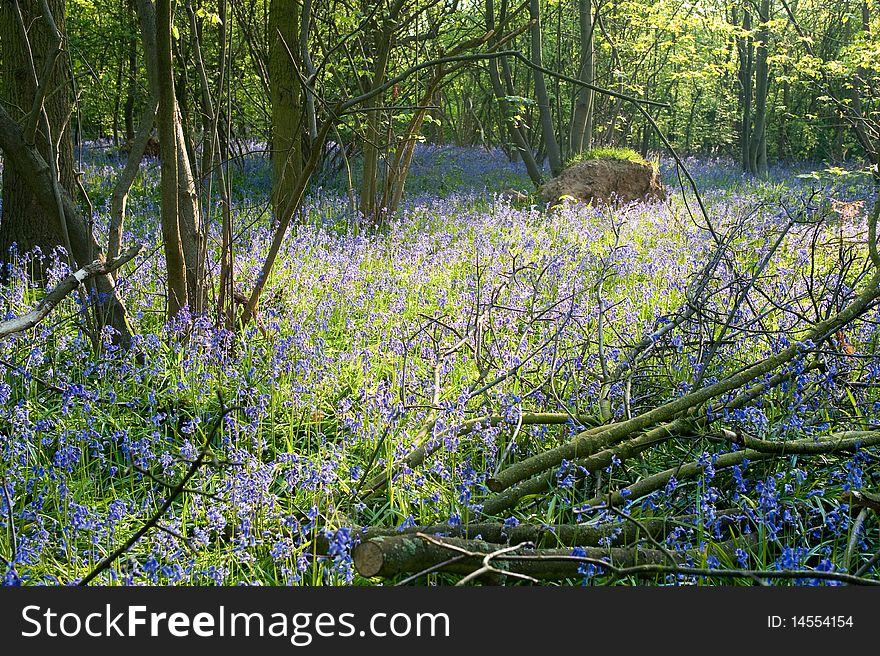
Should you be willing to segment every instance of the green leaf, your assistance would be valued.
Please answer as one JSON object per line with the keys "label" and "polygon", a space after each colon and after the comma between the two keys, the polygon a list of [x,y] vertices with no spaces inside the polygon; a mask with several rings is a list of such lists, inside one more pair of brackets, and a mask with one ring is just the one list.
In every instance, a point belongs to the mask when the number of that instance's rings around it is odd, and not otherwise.
{"label": "green leaf", "polygon": [[203,8],[201,8],[196,11],[196,14],[198,17],[208,21],[212,25],[220,25],[222,22],[218,14],[213,12],[208,11]]}

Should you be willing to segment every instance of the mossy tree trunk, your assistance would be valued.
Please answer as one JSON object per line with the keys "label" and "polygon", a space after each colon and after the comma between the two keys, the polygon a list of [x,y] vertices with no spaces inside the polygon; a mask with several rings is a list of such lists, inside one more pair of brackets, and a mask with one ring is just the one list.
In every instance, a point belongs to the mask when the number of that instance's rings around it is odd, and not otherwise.
{"label": "mossy tree trunk", "polygon": [[272,169],[272,207],[277,221],[291,201],[290,196],[303,169],[302,144],[302,86],[299,80],[291,56],[298,60],[299,28],[300,30],[299,5],[295,0],[271,0],[268,24],[269,54],[269,83],[271,95],[272,119],[271,147]]}
{"label": "mossy tree trunk", "polygon": [[[45,3],[50,15],[43,15],[43,4],[37,0],[0,3],[0,58],[3,68],[0,109],[0,148],[4,156],[3,205],[0,217],[0,261],[8,260],[10,244],[16,243],[20,252],[38,247],[46,254],[59,245],[65,246],[72,267],[82,268],[102,256],[91,230],[90,218],[85,218],[77,205],[72,141],[68,125],[71,111],[69,70],[64,64],[65,7],[63,0],[49,0]],[[112,342],[127,347],[132,340],[124,305],[117,293],[111,276],[103,275],[89,283],[98,300],[90,319],[93,343],[100,346],[99,331],[107,325],[113,329]],[[38,266],[33,273],[43,279],[44,270]]]}

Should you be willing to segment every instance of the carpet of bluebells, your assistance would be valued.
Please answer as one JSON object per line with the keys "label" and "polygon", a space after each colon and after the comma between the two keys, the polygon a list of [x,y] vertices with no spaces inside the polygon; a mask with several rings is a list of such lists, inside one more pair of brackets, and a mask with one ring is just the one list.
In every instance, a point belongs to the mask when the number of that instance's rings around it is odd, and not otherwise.
{"label": "carpet of bluebells", "polygon": [[[753,326],[722,344],[706,371],[698,362],[707,327],[688,323],[666,335],[629,385],[611,388],[608,402],[600,403],[601,372],[621,359],[627,347],[658,328],[684,301],[688,284],[718,247],[691,194],[682,194],[672,165],[661,164],[671,192],[669,202],[615,209],[566,203],[551,209],[505,191],[531,189],[520,165],[488,150],[423,147],[417,153],[402,210],[384,229],[364,228],[335,176],[321,175],[307,198],[303,219],[289,234],[261,302],[259,318],[239,335],[217,327],[214,317],[184,315],[164,323],[164,260],[159,246],[158,163],[146,159],[129,201],[125,243],[143,242],[145,250],[117,279],[136,333],[132,350],[118,350],[107,333],[97,355],[84,331],[75,294],[36,329],[0,342],[0,551],[6,584],[73,584],[143,524],[198,454],[223,403],[232,408],[215,437],[214,460],[188,483],[189,489],[153,529],[99,579],[103,584],[274,585],[376,585],[355,573],[350,553],[360,526],[400,527],[473,521],[490,493],[485,483],[498,469],[569,439],[575,426],[522,426],[522,412],[560,412],[605,421],[645,411],[770,355],[851,298],[866,268],[862,247],[872,191],[865,177],[811,166],[777,167],[767,180],[754,181],[725,160],[688,161],[715,231],[729,237],[708,308],[725,317],[746,273],[767,256],[783,224],[798,219],[734,313],[733,324]],[[720,513],[733,514],[743,533],[758,533],[757,546],[737,551],[735,563],[709,556],[695,566],[851,571],[878,551],[877,522],[873,514],[856,523],[843,492],[878,487],[877,453],[873,450],[811,458],[791,456],[716,470],[715,459],[736,446],[712,440],[675,440],[591,476],[560,466],[556,488],[487,520],[545,524],[623,522],[620,516],[583,506],[598,491],[612,491],[681,462],[699,460],[703,474],[625,503],[631,517],[699,515],[666,536],[667,548],[698,553],[719,537]],[[702,407],[715,428],[742,429],[768,440],[874,427],[878,419],[877,309],[840,335],[845,351],[825,344],[821,369],[794,362],[790,380],[732,413]],[[273,233],[268,211],[269,167],[261,153],[240,156],[231,167],[236,237],[235,284],[246,295],[257,277]],[[110,192],[122,165],[115,155],[95,147],[85,155],[83,181],[93,203],[96,234],[105,239]],[[36,254],[18,253],[0,292],[0,312],[11,318],[31,308],[45,290],[31,286],[25,273]],[[391,468],[410,452],[431,411],[437,414],[431,431],[442,444],[419,468]],[[220,206],[210,203],[212,277],[216,281]],[[357,494],[362,482],[384,471],[391,477],[386,488],[368,499]],[[656,584],[707,582],[692,577],[660,575],[622,582]],[[49,254],[51,286],[69,272],[63,253]],[[466,420],[489,413],[505,418],[458,430]],[[455,582],[453,576],[434,573],[420,580],[434,585]],[[594,567],[569,584],[602,582]],[[313,553],[319,534],[330,544],[325,553]]]}

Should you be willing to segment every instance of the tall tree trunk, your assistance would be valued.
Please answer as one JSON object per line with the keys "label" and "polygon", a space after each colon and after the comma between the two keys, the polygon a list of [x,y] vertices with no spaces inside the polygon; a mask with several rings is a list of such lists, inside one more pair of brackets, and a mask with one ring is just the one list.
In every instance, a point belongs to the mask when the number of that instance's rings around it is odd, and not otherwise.
{"label": "tall tree trunk", "polygon": [[[859,66],[850,89],[847,121],[854,131],[856,138],[864,150],[867,157],[874,166],[874,175],[876,180],[880,181],[880,153],[878,153],[877,145],[866,128],[862,98],[866,90],[866,81],[869,77],[869,73],[863,66]],[[861,15],[862,21],[861,28],[867,38],[865,42],[871,42],[870,8],[867,0],[863,0],[861,8]]]}
{"label": "tall tree trunk", "polygon": [[685,129],[685,141],[684,152],[691,152],[691,145],[693,129],[696,113],[696,109],[702,93],[702,89],[694,82],[692,89],[690,106]]}
{"label": "tall tree trunk", "polygon": [[[314,76],[317,72],[311,58],[309,46],[309,37],[312,19],[312,0],[303,0],[303,4],[299,40],[299,47],[306,77],[311,88],[314,83]],[[315,98],[311,92],[305,89],[305,106],[306,126],[309,139],[309,149],[317,138],[318,132]]]}
{"label": "tall tree trunk", "polygon": [[173,318],[188,304],[186,275],[179,220],[178,167],[180,158],[177,154],[177,129],[178,123],[172,53],[172,19],[171,0],[157,0],[156,13],[158,104],[157,120],[160,144],[164,151],[161,156],[161,224],[167,271],[167,297],[169,318]]}
{"label": "tall tree trunk", "polygon": [[226,107],[230,100],[228,95],[224,97],[222,89],[230,89],[229,77],[232,72],[227,65],[229,56],[231,52],[228,45],[230,31],[227,22],[227,0],[218,0],[218,11],[220,22],[218,29],[218,59],[216,69],[216,82],[215,86],[218,90],[217,123],[215,127],[218,143],[218,157],[223,167],[227,164],[229,145],[228,113]]}
{"label": "tall tree trunk", "polygon": [[187,145],[189,141],[186,137],[179,112],[175,114],[177,120],[175,125],[178,187],[177,191],[178,217],[186,280],[188,304],[192,313],[201,314],[206,308],[206,235],[201,215],[198,192]]}
{"label": "tall tree trunk", "polygon": [[[364,130],[362,164],[362,180],[360,194],[361,213],[367,221],[379,221],[382,210],[379,206],[379,190],[380,162],[384,138],[381,128],[384,101],[383,94],[378,94],[373,100],[371,110],[367,113]],[[397,20],[405,4],[404,0],[396,0],[382,19],[370,28],[373,60],[373,69],[362,85],[364,91],[377,89],[385,82],[392,48],[392,41]]]}
{"label": "tall tree trunk", "polygon": [[[737,38],[737,43],[739,62],[738,78],[739,84],[740,118],[739,143],[740,147],[740,162],[744,171],[750,171],[750,153],[753,87],[753,64],[754,48],[751,36],[746,34]],[[746,10],[743,15],[742,28],[744,32],[751,32],[751,14]],[[734,13],[734,23],[737,17]]]}
{"label": "tall tree trunk", "polygon": [[[157,120],[161,153],[162,197],[162,228],[169,285],[169,316],[174,316],[186,304],[193,313],[201,313],[205,310],[207,293],[205,270],[206,254],[206,234],[200,211],[192,165],[191,145],[185,134],[173,68],[174,60],[173,48],[170,41],[171,16],[164,18],[158,15],[159,10],[170,10],[164,2],[154,5],[152,0],[137,0],[148,80],[151,91],[158,100]],[[168,22],[169,35],[164,34],[164,19]],[[162,40],[168,36],[167,53]],[[181,294],[180,284],[186,289],[186,294]]]}
{"label": "tall tree trunk", "polygon": [[[609,100],[610,109],[603,114],[611,117],[606,122],[606,126],[601,139],[602,144],[613,145],[619,145],[616,137],[618,120],[621,109],[622,101],[620,97]],[[597,13],[595,22],[601,30],[603,36],[610,47],[614,70],[623,71],[624,67],[619,49],[607,30],[601,13]],[[623,75],[618,75],[617,89],[618,93],[626,93],[625,82]],[[670,105],[670,114],[674,130],[675,102]]]}
{"label": "tall tree trunk", "polygon": [[155,123],[158,97],[154,96],[149,100],[140,121],[137,134],[129,142],[130,146],[125,167],[117,179],[111,197],[111,208],[107,252],[107,260],[113,260],[120,254],[122,244],[128,194],[137,174]]}
{"label": "tall tree trunk", "polygon": [[[538,105],[541,127],[542,141],[550,163],[551,173],[555,176],[560,174],[563,168],[560,150],[554,129],[550,104],[543,73],[537,68],[533,71],[534,75],[536,97]],[[531,61],[537,67],[543,67],[540,10],[540,0],[530,0],[529,8],[531,21]]]}
{"label": "tall tree trunk", "polygon": [[[582,88],[577,91],[577,98],[571,132],[570,147],[573,156],[591,148],[593,136],[594,108],[595,93],[592,89]],[[580,52],[579,78],[582,82],[593,84],[595,79],[594,29],[591,0],[577,0],[578,8]]]}
{"label": "tall tree trunk", "polygon": [[788,135],[786,129],[786,121],[791,116],[790,109],[792,100],[791,95],[791,85],[789,79],[790,70],[787,66],[785,73],[785,80],[782,86],[782,105],[777,134],[777,159],[783,160],[787,159],[789,154]]}
{"label": "tall tree trunk", "polygon": [[204,192],[214,175],[216,141],[214,131],[215,113],[213,100],[202,53],[202,26],[195,13],[191,0],[186,0],[186,10],[189,17],[190,34],[194,58],[199,84],[200,113],[202,125],[202,154],[199,174],[196,187],[200,194]]}
{"label": "tall tree trunk", "polygon": [[128,46],[128,82],[126,92],[126,97],[124,107],[125,134],[126,142],[132,142],[135,137],[134,116],[134,110],[135,98],[137,91],[137,79],[138,75],[137,58],[137,39],[133,36],[129,39]]}
{"label": "tall tree trunk", "polygon": [[303,168],[301,141],[301,86],[290,58],[297,55],[299,23],[299,7],[296,0],[271,0],[268,24],[269,52],[269,77],[272,111],[272,196],[271,201],[275,217],[278,221],[291,201],[289,197]]}
{"label": "tall tree trunk", "polygon": [[755,175],[765,175],[768,169],[767,158],[767,101],[769,93],[769,80],[768,49],[769,29],[768,24],[770,7],[769,0],[761,0],[760,15],[761,27],[758,33],[759,42],[756,53],[755,62],[755,106],[754,123],[750,141],[749,159],[751,172]]}
{"label": "tall tree trunk", "polygon": [[[3,213],[0,222],[0,260],[8,260],[10,244],[17,243],[20,252],[39,246],[47,256],[55,246],[64,245],[72,267],[82,267],[100,257],[100,250],[91,232],[91,227],[76,205],[72,142],[68,125],[72,81],[59,55],[63,54],[65,15],[63,0],[50,0],[44,4],[35,0],[22,0],[17,3],[0,3],[0,58],[6,67],[0,107],[0,148],[4,153]],[[99,330],[107,325],[115,330],[111,341],[126,347],[132,342],[124,305],[117,294],[110,276],[100,276],[89,285],[96,293],[97,302],[93,307],[92,342],[100,348]],[[43,266],[36,266],[37,278],[44,278]],[[43,16],[43,6],[50,12]],[[23,130],[16,119],[25,125]]]}
{"label": "tall tree trunk", "polygon": [[232,53],[232,49],[228,47],[227,12],[227,0],[218,0],[218,10],[220,21],[218,35],[218,57],[216,79],[216,86],[218,93],[214,132],[217,136],[217,144],[219,164],[218,169],[222,207],[220,267],[217,300],[217,324],[230,330],[234,330],[235,314],[235,294],[233,237],[233,221],[230,198],[231,192],[228,170],[228,137],[229,131],[227,121],[230,112],[224,108],[231,103],[231,98],[227,64]]}
{"label": "tall tree trunk", "polygon": [[[19,0],[18,4],[11,2],[0,2],[0,58],[3,74],[0,78],[0,99],[13,120],[21,124],[32,108],[37,90],[36,76],[41,75],[47,58],[55,47],[38,0]],[[54,229],[45,210],[34,196],[28,183],[13,163],[6,163],[3,175],[3,202],[0,220],[0,261],[7,261],[10,247],[15,243],[20,254],[38,247],[48,257],[57,246],[66,246],[64,236]],[[47,91],[43,104],[47,121],[38,121],[34,143],[44,160],[57,162],[58,173],[62,187],[72,197],[76,196],[73,149],[68,120],[71,112],[69,71],[59,56],[47,82]],[[49,0],[48,5],[60,33],[64,34],[64,0]],[[32,273],[38,281],[44,277],[44,267],[38,261]],[[17,7],[22,11],[19,19]]]}
{"label": "tall tree trunk", "polygon": [[120,140],[119,136],[120,130],[120,112],[122,108],[123,87],[125,66],[124,61],[122,44],[120,44],[118,52],[116,81],[114,97],[114,104],[112,126],[114,148],[118,149],[120,145]]}
{"label": "tall tree trunk", "polygon": [[385,189],[382,199],[383,206],[380,210],[380,219],[383,220],[394,213],[401,202],[414,152],[418,139],[416,135],[420,134],[432,100],[440,90],[444,78],[448,71],[440,64],[436,70],[435,74],[425,85],[422,97],[405,130],[403,139],[397,143],[394,152],[390,156],[391,163],[386,172]]}

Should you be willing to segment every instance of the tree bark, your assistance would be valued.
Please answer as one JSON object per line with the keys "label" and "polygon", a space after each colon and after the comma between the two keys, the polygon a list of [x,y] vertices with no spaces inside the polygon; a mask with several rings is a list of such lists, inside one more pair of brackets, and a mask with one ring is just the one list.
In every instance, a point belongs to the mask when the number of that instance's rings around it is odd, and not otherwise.
{"label": "tree bark", "polygon": [[111,208],[107,255],[108,260],[116,258],[121,249],[125,220],[127,198],[132,184],[137,174],[154,126],[158,100],[156,96],[149,100],[140,121],[137,134],[130,142],[130,147],[126,164],[122,172],[117,179],[111,197]]}
{"label": "tree bark", "polygon": [[[37,77],[42,73],[45,61],[55,47],[38,0],[20,0],[17,4],[21,11],[20,22],[15,2],[0,2],[0,58],[3,74],[0,78],[0,100],[14,121],[23,124],[29,117],[37,90]],[[9,262],[9,249],[16,244],[19,255],[38,247],[46,258],[58,246],[66,246],[63,232],[53,227],[49,215],[32,192],[26,176],[10,159],[3,172],[2,215],[0,219],[0,261]],[[73,149],[68,120],[71,112],[70,81],[67,67],[57,60],[50,76],[46,81],[47,89],[43,104],[50,134],[47,134],[42,121],[38,121],[34,142],[42,158],[51,162],[54,153],[62,188],[73,198],[76,194]],[[59,33],[64,34],[64,0],[49,0],[48,4]],[[42,262],[36,261],[32,274],[35,280],[43,280],[45,271]]]}
{"label": "tree bark", "polygon": [[[303,4],[299,40],[299,48],[304,67],[304,72],[312,87],[314,82],[313,77],[317,72],[311,58],[309,46],[309,36],[312,20],[312,0],[303,0]],[[317,118],[314,94],[305,89],[305,102],[306,124],[309,140],[309,148],[313,147],[318,134]]]}
{"label": "tree bark", "polygon": [[201,215],[198,192],[187,146],[188,141],[184,132],[184,126],[178,111],[175,125],[177,165],[177,185],[178,221],[180,230],[181,246],[183,252],[188,304],[193,314],[201,314],[206,308],[206,298],[207,294],[205,270],[206,258],[206,236]]}
{"label": "tree bark", "polygon": [[[373,106],[366,116],[363,143],[362,183],[360,193],[361,213],[367,221],[377,221],[381,219],[382,208],[378,207],[379,203],[379,187],[380,165],[383,137],[381,130],[382,108],[384,104],[384,93],[373,97]],[[371,30],[373,65],[372,74],[362,83],[363,91],[371,91],[379,88],[385,82],[392,48],[392,42],[396,24],[405,3],[401,0],[396,0],[387,13]]]}
{"label": "tree bark", "polygon": [[[552,549],[536,549],[526,546],[508,554],[501,554],[506,545],[462,538],[438,537],[432,541],[413,535],[377,537],[357,545],[351,550],[354,565],[360,575],[367,577],[392,577],[400,574],[420,572],[428,569],[468,575],[484,566],[484,557],[489,554],[498,554],[489,561],[498,570],[520,574],[542,580],[553,580],[582,577],[580,562],[568,559],[572,554],[572,548]],[[672,553],[667,550],[643,548],[598,547],[581,547],[586,557],[604,560],[615,567],[624,568],[642,564],[669,565],[685,565],[689,558],[698,558],[705,555],[698,550]],[[759,538],[755,533],[712,545],[707,550],[713,555],[722,555],[732,560],[737,549],[756,545]],[[507,559],[505,556],[525,556],[531,559]],[[449,562],[456,555],[467,556]],[[444,548],[443,543],[453,548]]]}
{"label": "tree bark", "polygon": [[[754,49],[751,37],[748,33],[751,29],[751,15],[746,9],[743,14],[741,26],[744,34],[736,38],[738,56],[739,116],[739,133],[740,165],[745,172],[750,170],[750,159],[749,155],[752,114],[753,84],[753,65]],[[734,9],[733,16],[734,24],[738,22],[736,9]]]}
{"label": "tree bark", "polygon": [[135,138],[134,115],[134,107],[137,90],[137,78],[138,74],[137,59],[137,40],[133,35],[128,42],[128,80],[124,110],[125,136],[126,142],[132,142]]}
{"label": "tree bark", "polygon": [[[152,0],[137,0],[144,50],[144,56],[151,93],[159,99],[157,118],[161,154],[162,196],[162,230],[166,259],[169,298],[168,305],[169,317],[173,317],[185,305],[196,315],[206,310],[207,289],[205,272],[206,252],[205,224],[202,220],[190,153],[191,149],[186,136],[174,78],[170,10],[163,1],[154,7]],[[167,11],[169,16],[159,16],[158,11]]]}
{"label": "tree bark", "polygon": [[275,220],[279,220],[290,201],[290,195],[303,166],[300,125],[302,112],[301,87],[290,55],[296,58],[299,26],[299,8],[296,0],[271,0],[268,24],[269,54],[269,77],[272,111],[272,204]]}
{"label": "tree bark", "polygon": [[164,150],[161,157],[161,225],[167,272],[167,310],[169,318],[174,318],[188,305],[186,273],[179,220],[178,168],[179,160],[177,153],[177,127],[178,123],[172,57],[172,19],[171,0],[157,0],[156,11],[158,110],[157,117],[159,141]]}

